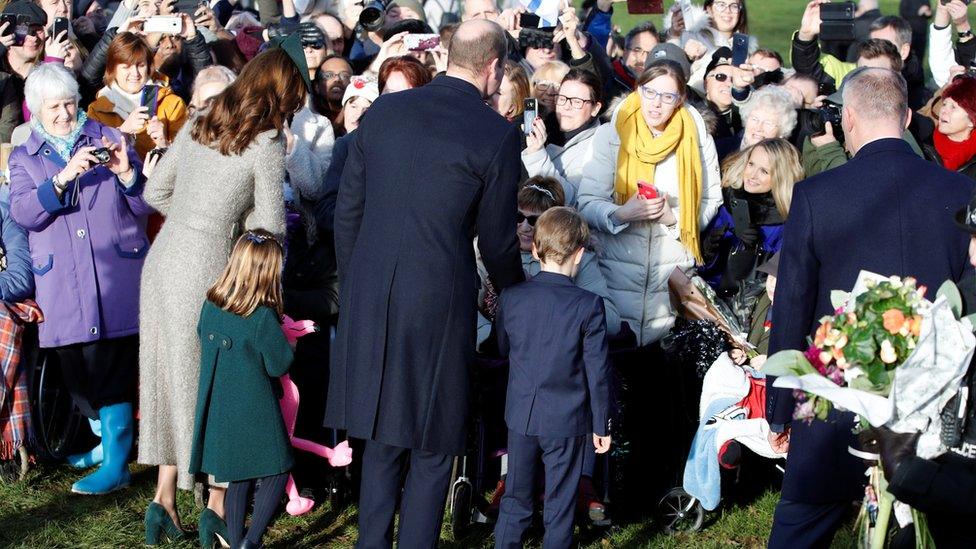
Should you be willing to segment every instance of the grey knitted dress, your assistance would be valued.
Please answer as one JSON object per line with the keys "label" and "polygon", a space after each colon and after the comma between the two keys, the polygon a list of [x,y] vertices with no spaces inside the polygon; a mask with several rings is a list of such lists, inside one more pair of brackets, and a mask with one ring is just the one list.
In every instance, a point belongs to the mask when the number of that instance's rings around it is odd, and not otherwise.
{"label": "grey knitted dress", "polygon": [[262,228],[281,236],[285,229],[283,186],[285,171],[285,143],[276,130],[261,133],[241,155],[227,156],[194,141],[188,133],[193,123],[187,123],[147,182],[143,198],[167,218],[149,252],[142,272],[140,306],[139,462],[152,465],[177,465],[179,488],[192,489],[193,479],[188,473],[199,375],[200,349],[197,330],[199,316],[206,294],[225,267],[235,240],[242,229]]}

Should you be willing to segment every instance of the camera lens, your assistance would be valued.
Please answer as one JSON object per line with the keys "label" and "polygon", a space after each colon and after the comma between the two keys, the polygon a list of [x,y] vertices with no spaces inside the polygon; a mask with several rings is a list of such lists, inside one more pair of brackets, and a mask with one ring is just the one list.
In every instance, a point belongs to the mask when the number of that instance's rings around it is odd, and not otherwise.
{"label": "camera lens", "polygon": [[383,25],[385,12],[385,6],[383,2],[377,1],[372,1],[364,8],[359,17],[359,23],[366,31],[377,31],[381,29]]}

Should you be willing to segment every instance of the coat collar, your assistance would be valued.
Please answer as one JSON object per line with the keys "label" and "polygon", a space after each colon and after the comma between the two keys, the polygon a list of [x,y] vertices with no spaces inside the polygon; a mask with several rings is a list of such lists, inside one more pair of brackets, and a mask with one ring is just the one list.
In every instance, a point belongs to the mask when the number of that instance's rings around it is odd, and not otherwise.
{"label": "coat collar", "polygon": [[428,85],[438,85],[448,87],[464,93],[469,94],[475,97],[480,101],[485,101],[481,94],[474,85],[464,80],[444,74],[438,76]]}
{"label": "coat collar", "polygon": [[854,158],[862,158],[879,153],[888,152],[907,152],[915,154],[910,145],[903,138],[883,138],[871,142],[861,147],[856,154]]}
{"label": "coat collar", "polygon": [[[41,148],[46,142],[39,134],[32,129],[30,136],[27,141],[23,145],[28,153],[33,156],[36,155]],[[101,138],[102,135],[97,121],[89,119],[86,123],[82,130],[81,135],[90,137],[97,140]]]}
{"label": "coat collar", "polygon": [[566,286],[573,286],[574,284],[573,280],[569,277],[563,274],[544,271],[541,271],[531,279],[534,282],[541,282]]}

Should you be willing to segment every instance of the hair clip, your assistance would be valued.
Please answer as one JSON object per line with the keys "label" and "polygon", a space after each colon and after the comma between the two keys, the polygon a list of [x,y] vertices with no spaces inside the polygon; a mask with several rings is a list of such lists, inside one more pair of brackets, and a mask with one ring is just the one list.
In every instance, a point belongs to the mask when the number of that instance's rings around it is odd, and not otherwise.
{"label": "hair clip", "polygon": [[254,243],[259,244],[264,244],[266,241],[271,240],[280,245],[281,245],[277,238],[272,235],[266,235],[260,234],[250,231],[246,231],[243,236],[248,240]]}
{"label": "hair clip", "polygon": [[527,188],[533,189],[545,194],[552,200],[555,201],[555,197],[553,196],[552,192],[546,189],[534,184],[526,185]]}

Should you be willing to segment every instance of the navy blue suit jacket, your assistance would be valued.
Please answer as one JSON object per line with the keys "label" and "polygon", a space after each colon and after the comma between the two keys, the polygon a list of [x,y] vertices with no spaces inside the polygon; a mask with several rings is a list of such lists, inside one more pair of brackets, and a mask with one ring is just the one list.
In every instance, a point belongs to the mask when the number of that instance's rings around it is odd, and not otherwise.
{"label": "navy blue suit jacket", "polygon": [[605,437],[609,432],[609,372],[605,311],[602,297],[577,287],[568,276],[543,271],[528,281],[511,287],[502,293],[496,320],[496,331],[501,353],[508,356],[510,365],[505,417],[508,428],[524,435],[554,438],[569,438],[594,433]]}
{"label": "navy blue suit jacket", "polygon": [[[971,180],[918,157],[904,140],[893,138],[868,143],[847,163],[796,184],[785,230],[774,300],[769,354],[785,349],[805,350],[822,316],[831,314],[830,291],[852,289],[859,272],[864,269],[883,275],[913,276],[932,293],[946,280],[959,281],[967,269],[969,235],[954,227],[953,212],[967,204],[975,186]],[[797,502],[823,503],[863,497],[863,463],[846,452],[848,445],[855,442],[852,434],[853,414],[834,412],[827,422],[793,422],[783,498]],[[791,390],[771,389],[767,396],[767,418],[774,429],[791,421],[794,404]]]}

